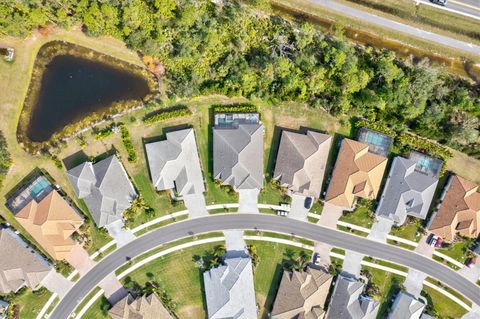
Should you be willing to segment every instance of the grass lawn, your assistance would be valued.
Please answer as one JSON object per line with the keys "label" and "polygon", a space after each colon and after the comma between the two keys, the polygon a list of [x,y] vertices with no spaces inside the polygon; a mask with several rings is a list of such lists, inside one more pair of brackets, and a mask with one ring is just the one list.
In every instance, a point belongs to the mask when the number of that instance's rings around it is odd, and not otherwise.
{"label": "grass lawn", "polygon": [[203,256],[208,251],[210,251],[219,244],[213,243],[190,248],[175,252],[159,258],[136,270],[122,280],[123,283],[131,281],[135,282],[142,286],[148,281],[156,281],[164,288],[177,306],[176,312],[179,318],[183,318],[187,319],[194,318],[205,318],[205,313],[203,301],[202,274],[201,270],[195,267],[194,256]]}
{"label": "grass lawn", "polygon": [[419,223],[415,222],[407,224],[406,224],[399,227],[392,227],[392,229],[390,233],[391,235],[399,237],[416,242],[418,242],[421,238],[421,233],[418,237],[417,234],[419,227]]}
{"label": "grass lawn", "polygon": [[374,219],[373,215],[371,215],[371,213],[368,208],[361,206],[360,206],[352,212],[348,212],[343,214],[340,218],[341,221],[345,222],[370,229],[372,227]]}
{"label": "grass lawn", "polygon": [[470,241],[465,240],[461,240],[451,245],[446,249],[436,249],[440,252],[464,264],[467,258],[467,252],[468,248],[471,244]]}
{"label": "grass lawn", "polygon": [[267,318],[267,314],[271,310],[281,278],[283,272],[282,267],[282,261],[289,259],[286,255],[293,252],[293,253],[297,254],[303,249],[287,245],[257,241],[247,241],[248,244],[254,244],[257,249],[257,254],[259,257],[259,263],[256,268],[254,274],[254,282],[257,302],[260,307],[260,313],[259,318]]}
{"label": "grass lawn", "polygon": [[373,296],[377,300],[381,303],[379,311],[377,317],[378,319],[385,318],[386,312],[391,304],[391,299],[394,295],[399,289],[399,285],[403,283],[405,277],[403,277],[387,272],[373,268],[363,266],[362,269],[368,270],[371,275],[371,279],[372,283],[376,285],[379,289],[379,293]]}
{"label": "grass lawn", "polygon": [[108,319],[112,318],[108,315],[108,311],[111,306],[107,299],[106,299],[104,295],[103,295],[93,303],[91,307],[87,310],[83,316],[83,318],[94,319]]}
{"label": "grass lawn", "polygon": [[27,288],[23,293],[16,295],[11,301],[11,305],[17,304],[20,305],[20,319],[35,319],[37,315],[43,307],[50,297],[53,294],[46,289],[41,289],[35,292]]}
{"label": "grass lawn", "polygon": [[428,302],[432,305],[437,315],[437,318],[444,319],[456,318],[460,318],[468,312],[464,308],[452,301],[444,295],[429,287],[424,286],[422,293],[422,295],[427,294],[426,298]]}

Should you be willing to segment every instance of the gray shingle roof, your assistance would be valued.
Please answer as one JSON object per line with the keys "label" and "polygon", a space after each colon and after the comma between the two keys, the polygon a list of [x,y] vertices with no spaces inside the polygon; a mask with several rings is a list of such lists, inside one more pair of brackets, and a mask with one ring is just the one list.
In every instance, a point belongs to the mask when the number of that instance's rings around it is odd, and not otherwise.
{"label": "gray shingle roof", "polygon": [[124,168],[116,156],[113,155],[105,159],[94,164],[91,162],[86,162],[68,171],[67,175],[78,197],[84,200],[94,220],[98,227],[102,227],[122,218],[122,213],[130,207],[131,203],[137,196],[134,188]]}
{"label": "gray shingle roof", "polygon": [[390,313],[388,319],[419,319],[422,314],[424,307],[425,309],[425,304],[420,301],[410,294],[402,291],[403,292],[398,293],[396,297]]}
{"label": "gray shingle roof", "polygon": [[327,312],[326,319],[375,319],[379,308],[379,303],[371,298],[362,295],[364,287],[364,284],[353,278],[343,275],[339,275],[332,295],[330,304]]}
{"label": "gray shingle roof", "polygon": [[5,294],[16,291],[24,286],[33,288],[37,288],[44,277],[48,274],[51,269],[51,265],[30,247],[16,234],[10,228],[0,228],[0,256],[15,256],[15,258],[0,258],[0,293]]}
{"label": "gray shingle roof", "polygon": [[274,174],[274,178],[279,180],[281,184],[288,185],[292,192],[314,197],[318,198],[320,194],[332,139],[329,135],[319,133],[312,131],[308,131],[304,134],[286,131],[283,131],[278,152]]}
{"label": "gray shingle roof", "polygon": [[416,170],[416,164],[414,161],[400,157],[395,157],[389,173],[389,176],[379,203],[376,214],[394,221],[396,224],[400,225],[404,223],[407,215],[413,216],[418,218],[425,219],[432,201],[438,181],[436,177],[429,176]]}
{"label": "gray shingle roof", "polygon": [[167,133],[166,140],[147,144],[145,145],[152,181],[157,190],[164,190],[176,188],[176,192],[181,196],[189,194],[200,194],[205,191],[202,173],[195,139],[194,130],[190,129],[181,130]]}
{"label": "gray shingle roof", "polygon": [[229,258],[225,259],[224,265],[205,271],[203,275],[208,315],[209,319],[231,318],[240,319],[248,319],[257,318],[255,295],[253,280],[253,273],[251,261],[250,257],[238,257],[236,258]]}
{"label": "gray shingle roof", "polygon": [[236,189],[261,189],[263,185],[263,138],[264,132],[262,124],[239,124],[237,128],[213,128],[213,150],[214,178],[221,180],[223,184],[227,184],[231,185]]}

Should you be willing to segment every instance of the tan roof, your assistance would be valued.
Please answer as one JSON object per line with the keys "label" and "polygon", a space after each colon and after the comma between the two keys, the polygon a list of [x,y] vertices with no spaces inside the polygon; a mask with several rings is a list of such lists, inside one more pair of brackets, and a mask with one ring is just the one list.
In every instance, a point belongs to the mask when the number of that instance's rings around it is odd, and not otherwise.
{"label": "tan roof", "polygon": [[368,151],[369,145],[348,139],[343,139],[340,150],[333,173],[332,179],[328,188],[326,197],[326,201],[332,204],[343,207],[352,207],[355,196],[371,199],[375,199],[379,191],[383,176],[387,163],[387,158]]}
{"label": "tan roof", "polygon": [[148,296],[143,296],[136,299],[131,295],[129,294],[114,305],[109,311],[109,315],[114,319],[174,319],[165,308],[156,294],[151,294]]}
{"label": "tan roof", "polygon": [[56,260],[63,260],[72,249],[75,243],[70,237],[82,224],[83,220],[79,214],[69,205],[57,191],[52,190],[47,196],[38,203],[34,200],[30,202],[21,210],[15,216],[17,220],[45,250],[49,254]]}
{"label": "tan roof", "polygon": [[10,229],[0,229],[0,293],[5,294],[16,291],[23,286],[27,286],[33,288],[37,288],[42,280],[50,271],[51,267],[39,254],[35,252]]}
{"label": "tan roof", "polygon": [[323,308],[332,281],[332,277],[326,270],[308,267],[305,271],[300,272],[298,271],[284,272],[282,278],[273,307],[272,313],[272,317],[278,319],[307,318],[317,319],[325,317]]}
{"label": "tan roof", "polygon": [[443,201],[429,229],[436,234],[448,240],[453,240],[458,230],[463,235],[476,238],[479,234],[480,214],[480,193],[477,192],[478,186],[473,183],[458,176],[454,175],[450,179],[448,188]]}

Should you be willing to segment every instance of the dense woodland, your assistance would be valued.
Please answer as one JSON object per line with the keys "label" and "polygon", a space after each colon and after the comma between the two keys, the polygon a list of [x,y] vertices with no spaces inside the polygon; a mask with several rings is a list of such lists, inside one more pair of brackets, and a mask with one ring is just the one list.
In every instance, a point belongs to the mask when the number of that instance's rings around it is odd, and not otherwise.
{"label": "dense woodland", "polygon": [[66,29],[82,23],[85,32],[91,36],[108,35],[123,39],[129,47],[161,62],[164,68],[167,95],[185,97],[214,93],[265,99],[273,102],[290,100],[307,103],[313,107],[321,107],[334,114],[348,114],[382,122],[398,132],[409,128],[420,135],[434,139],[474,155],[480,155],[479,141],[480,89],[447,74],[443,69],[430,66],[428,61],[413,63],[397,60],[392,52],[355,48],[342,37],[341,28],[332,31],[333,36],[318,31],[311,25],[300,21],[292,23],[270,13],[265,0],[254,0],[246,6],[230,0],[215,4],[209,0],[80,0],[20,0],[0,3],[0,33],[25,37],[34,28],[52,23]]}

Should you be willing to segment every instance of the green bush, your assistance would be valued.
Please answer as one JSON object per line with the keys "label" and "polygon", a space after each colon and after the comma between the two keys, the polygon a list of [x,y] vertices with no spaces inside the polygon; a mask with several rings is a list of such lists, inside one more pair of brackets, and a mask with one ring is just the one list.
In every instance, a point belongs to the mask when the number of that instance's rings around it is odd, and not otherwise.
{"label": "green bush", "polygon": [[397,133],[393,130],[385,126],[385,124],[380,122],[372,122],[365,120],[359,120],[355,122],[355,126],[357,129],[364,128],[370,129],[387,135],[393,138],[397,137]]}
{"label": "green bush", "polygon": [[226,105],[213,105],[212,107],[215,113],[255,113],[258,111],[256,106],[254,104],[250,103],[246,102],[248,103],[242,103]]}
{"label": "green bush", "polygon": [[147,115],[143,118],[143,122],[148,125],[153,124],[160,121],[164,121],[169,119],[188,116],[192,114],[191,110],[186,106],[182,105],[172,107],[163,109],[153,113],[151,113]]}
{"label": "green bush", "polygon": [[2,131],[0,131],[0,187],[2,183],[2,182],[8,171],[12,163],[11,157],[9,152],[7,148],[7,143]]}
{"label": "green bush", "polygon": [[128,161],[134,163],[137,159],[137,157],[130,134],[125,124],[121,123],[119,124],[122,140],[128,155]]}
{"label": "green bush", "polygon": [[103,139],[113,135],[116,125],[115,123],[112,123],[106,127],[102,129],[93,129],[92,133],[97,140]]}
{"label": "green bush", "polygon": [[434,157],[438,157],[445,161],[452,157],[452,153],[445,147],[433,141],[407,133],[403,133],[398,136],[398,143],[404,146],[407,146],[414,149],[419,150]]}

